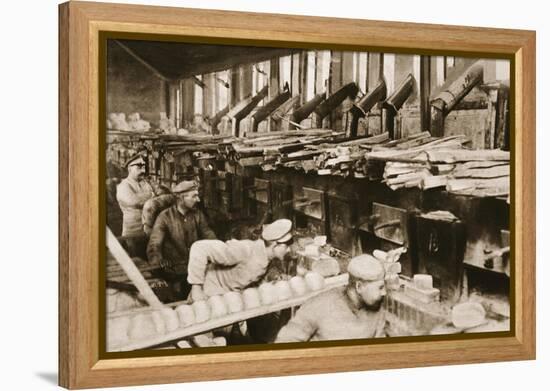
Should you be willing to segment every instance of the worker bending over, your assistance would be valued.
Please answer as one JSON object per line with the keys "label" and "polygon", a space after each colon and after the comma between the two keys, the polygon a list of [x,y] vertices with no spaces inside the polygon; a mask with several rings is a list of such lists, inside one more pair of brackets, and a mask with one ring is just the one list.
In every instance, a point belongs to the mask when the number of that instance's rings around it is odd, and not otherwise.
{"label": "worker bending over", "polygon": [[[280,219],[263,227],[261,239],[255,240],[230,240],[225,242],[217,240],[201,240],[194,243],[191,247],[189,259],[188,282],[192,285],[191,296],[193,301],[203,300],[210,296],[221,294],[230,291],[238,291],[257,284],[261,282],[287,278],[277,266],[275,261],[283,261],[289,252],[292,239],[292,222],[287,219]],[[290,310],[283,310],[252,318],[228,328],[231,335],[227,334],[228,330],[217,330],[228,339],[231,344],[254,343],[272,343],[283,324],[287,322],[290,317]]]}
{"label": "worker bending over", "polygon": [[262,280],[268,269],[271,261],[277,259],[282,260],[289,251],[289,245],[292,238],[292,222],[287,219],[280,219],[264,227],[262,231],[261,239],[255,240],[229,240],[225,242],[218,240],[198,240],[191,247],[189,255],[188,280],[192,287],[191,292],[191,297],[194,301],[203,300],[210,296],[224,293],[228,291],[241,290]]}

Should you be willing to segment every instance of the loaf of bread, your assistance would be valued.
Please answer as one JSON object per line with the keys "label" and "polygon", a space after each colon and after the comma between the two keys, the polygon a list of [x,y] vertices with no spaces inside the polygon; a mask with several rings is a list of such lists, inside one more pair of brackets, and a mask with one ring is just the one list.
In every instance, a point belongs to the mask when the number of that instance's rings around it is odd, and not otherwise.
{"label": "loaf of bread", "polygon": [[228,311],[225,301],[220,295],[216,295],[208,298],[207,302],[210,308],[212,318],[216,318],[221,317],[227,315]]}
{"label": "loaf of bread", "polygon": [[319,290],[323,288],[325,282],[323,276],[316,272],[308,272],[305,276],[305,281],[307,286],[311,291],[315,291]]}
{"label": "loaf of bread", "polygon": [[133,317],[130,323],[129,332],[128,332],[130,339],[135,340],[140,340],[157,334],[155,323],[152,314],[149,313],[145,314],[139,314]]}
{"label": "loaf of bread", "polygon": [[261,302],[264,305],[268,305],[273,303],[277,301],[277,298],[275,286],[271,283],[264,283],[259,286],[259,290]]}
{"label": "loaf of bread", "polygon": [[191,305],[186,304],[182,304],[177,307],[176,308],[176,312],[178,316],[179,320],[179,323],[180,327],[186,327],[191,325],[195,323],[195,314],[193,309]]}
{"label": "loaf of bread", "polygon": [[293,293],[294,293],[294,296],[301,296],[303,295],[308,291],[305,281],[302,277],[298,276],[295,276],[290,279],[289,283]]}
{"label": "loaf of bread", "polygon": [[243,291],[243,300],[245,309],[250,309],[258,307],[261,305],[261,301],[259,293],[257,289],[255,288],[248,288]]}
{"label": "loaf of bread", "polygon": [[166,325],[164,321],[164,318],[161,310],[157,311],[152,312],[152,318],[155,326],[155,330],[156,334],[165,334],[166,332]]}
{"label": "loaf of bread", "polygon": [[117,291],[113,289],[107,289],[107,293],[106,298],[107,298],[106,303],[107,312],[110,313],[115,312],[117,308],[116,309],[118,294],[117,296]]}
{"label": "loaf of bread", "polygon": [[179,328],[179,321],[177,312],[171,308],[162,308],[161,312],[166,328],[166,332],[171,332]]}
{"label": "loaf of bread", "polygon": [[231,292],[226,292],[223,296],[226,304],[230,313],[237,313],[243,311],[244,307],[243,299],[242,298],[240,293],[239,292],[229,291]]}
{"label": "loaf of bread", "polygon": [[203,300],[199,301],[197,301],[192,304],[195,316],[195,320],[197,323],[201,323],[206,321],[210,319],[211,315],[211,311],[209,306],[207,302]]}
{"label": "loaf of bread", "polygon": [[128,334],[130,326],[130,317],[116,317],[118,318],[109,319],[107,322],[107,342],[108,346],[120,345],[128,342],[129,338]]}
{"label": "loaf of bread", "polygon": [[338,275],[340,272],[340,268],[339,264],[337,260],[333,258],[321,258],[312,262],[311,266],[311,270],[318,273],[324,277],[328,277]]}
{"label": "loaf of bread", "polygon": [[275,286],[277,301],[281,301],[286,300],[292,297],[292,291],[289,282],[284,280],[283,280],[276,282]]}

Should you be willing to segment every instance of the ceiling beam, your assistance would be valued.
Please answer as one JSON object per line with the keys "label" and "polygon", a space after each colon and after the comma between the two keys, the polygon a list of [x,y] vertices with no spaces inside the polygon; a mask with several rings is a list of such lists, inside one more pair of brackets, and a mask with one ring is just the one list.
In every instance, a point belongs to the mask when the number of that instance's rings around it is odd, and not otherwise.
{"label": "ceiling beam", "polygon": [[134,51],[118,40],[114,40],[118,45],[137,61],[147,68],[148,69],[154,74],[162,80],[166,82],[169,82],[173,80],[165,76],[161,73],[153,66],[139,56]]}

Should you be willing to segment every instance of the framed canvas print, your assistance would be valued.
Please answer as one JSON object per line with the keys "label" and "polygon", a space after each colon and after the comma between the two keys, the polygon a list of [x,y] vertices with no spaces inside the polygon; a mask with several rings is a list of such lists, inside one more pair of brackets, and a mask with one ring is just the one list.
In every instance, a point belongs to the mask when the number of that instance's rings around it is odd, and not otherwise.
{"label": "framed canvas print", "polygon": [[79,2],[60,4],[60,385],[69,388],[83,388],[528,359],[535,358],[535,32],[527,31]]}

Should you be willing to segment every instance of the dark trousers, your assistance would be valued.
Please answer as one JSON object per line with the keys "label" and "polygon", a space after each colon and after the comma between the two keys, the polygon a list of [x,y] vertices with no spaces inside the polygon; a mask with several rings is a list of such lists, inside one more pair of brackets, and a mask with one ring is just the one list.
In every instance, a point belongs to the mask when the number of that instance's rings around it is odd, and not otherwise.
{"label": "dark trousers", "polygon": [[159,269],[154,273],[156,277],[160,278],[166,281],[170,288],[171,293],[170,302],[178,301],[182,301],[187,299],[190,293],[191,289],[191,285],[187,281],[187,274],[182,274],[176,273],[162,269]]}
{"label": "dark trousers", "polygon": [[271,313],[254,318],[248,319],[247,322],[248,336],[250,337],[251,343],[273,343],[275,340],[280,330],[289,320],[291,316],[291,309],[286,309],[278,312]]}

